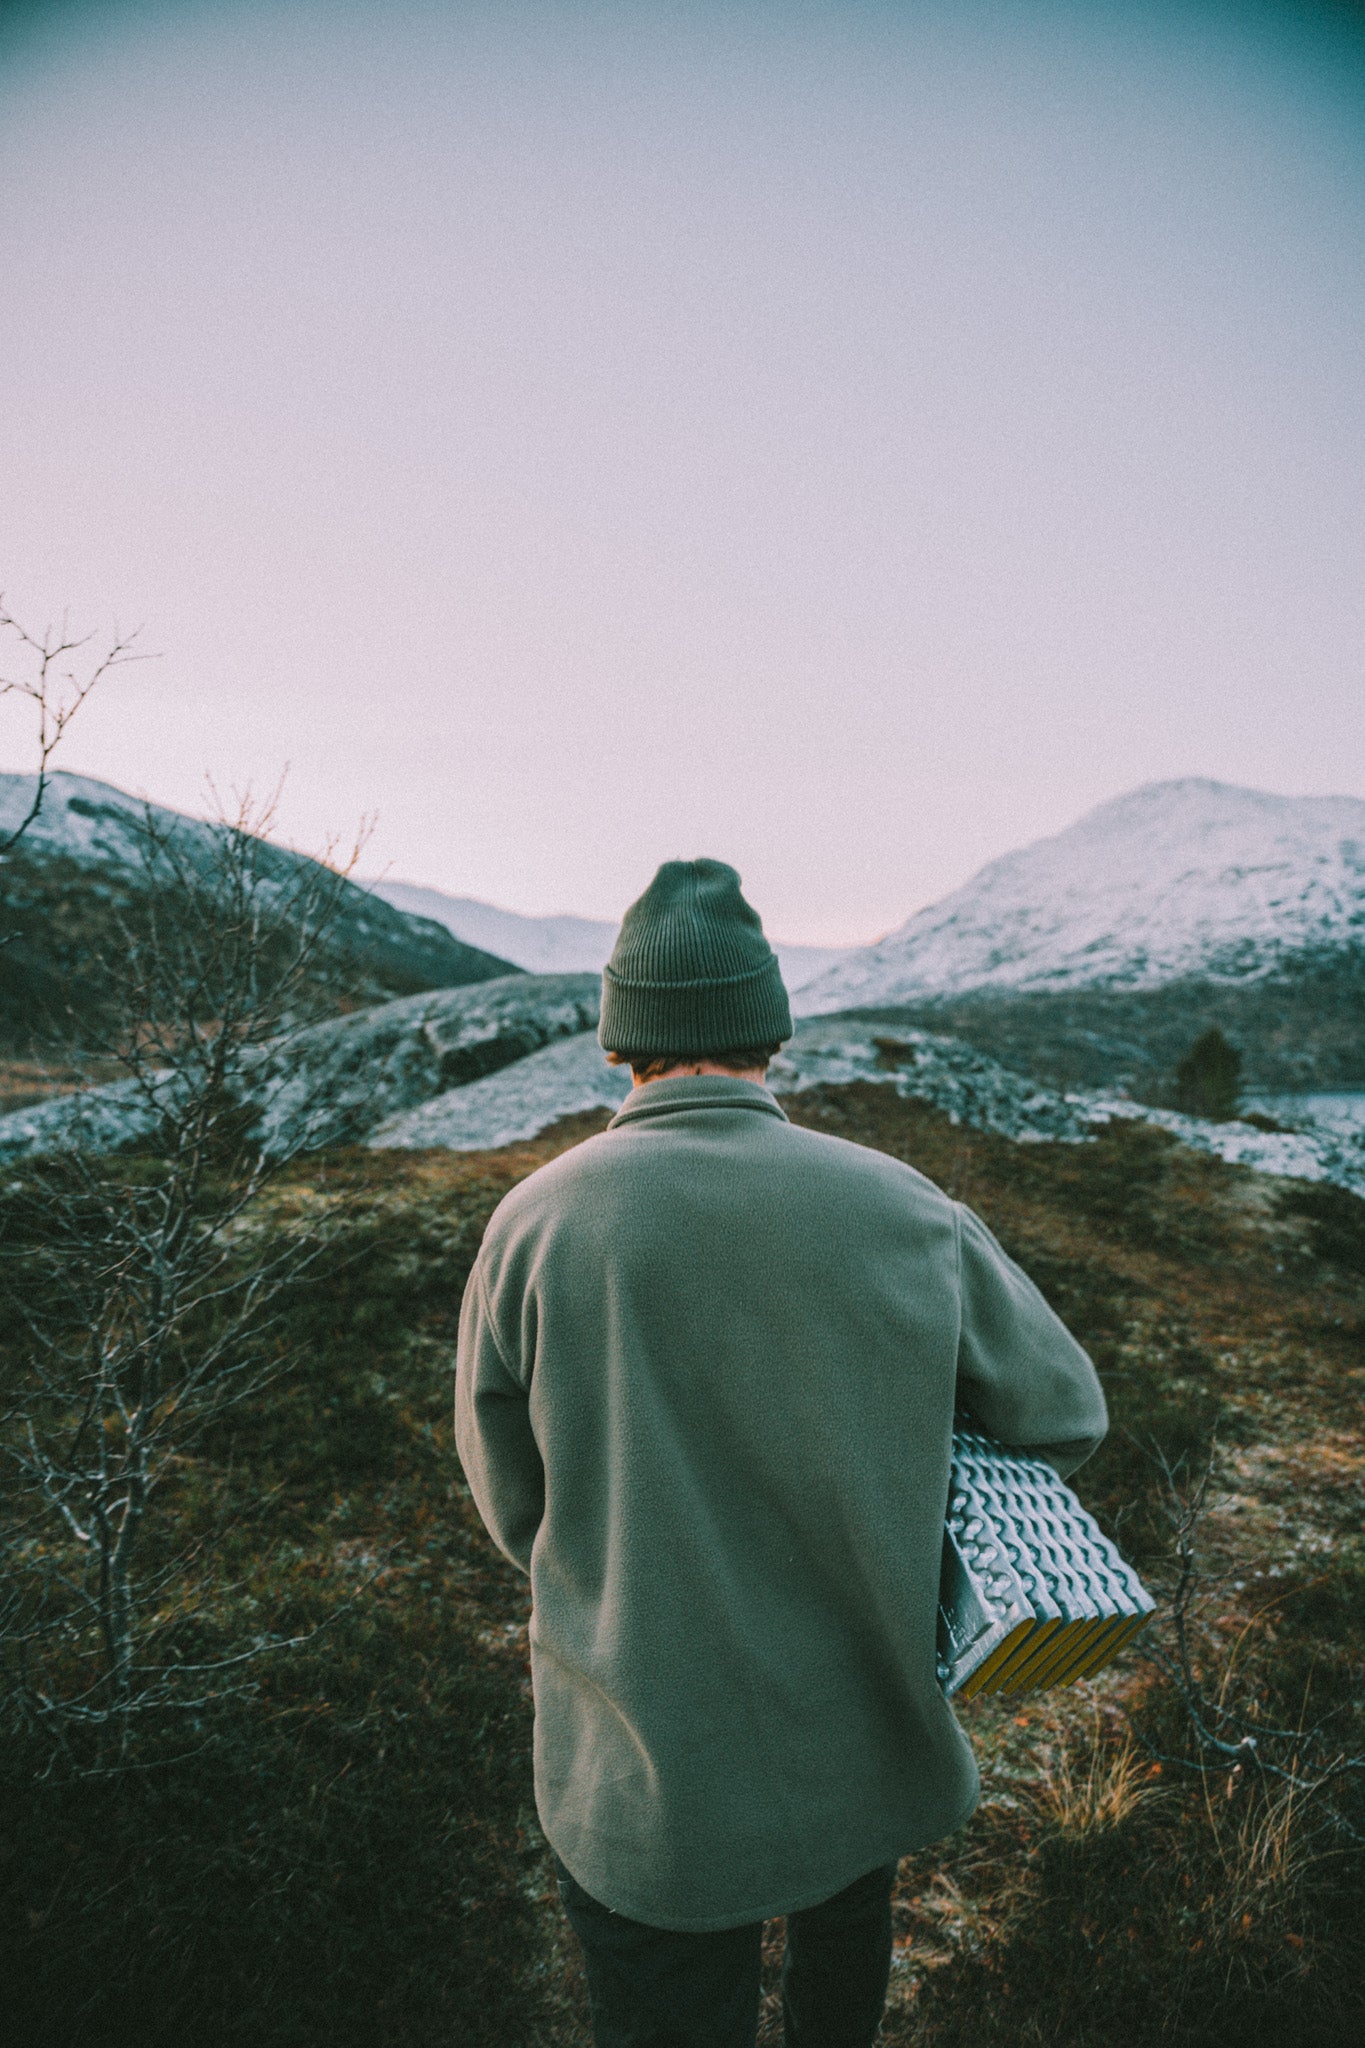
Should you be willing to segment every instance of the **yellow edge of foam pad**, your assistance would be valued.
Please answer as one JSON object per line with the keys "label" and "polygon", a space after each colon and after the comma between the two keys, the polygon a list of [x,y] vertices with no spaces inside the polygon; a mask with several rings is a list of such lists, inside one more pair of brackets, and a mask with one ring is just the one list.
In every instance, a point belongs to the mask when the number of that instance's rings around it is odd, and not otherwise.
{"label": "yellow edge of foam pad", "polygon": [[1126,1618],[1125,1625],[1110,1642],[1106,1642],[1077,1676],[1088,1678],[1110,1661],[1133,1640],[1151,1618],[1150,1612]]}
{"label": "yellow edge of foam pad", "polygon": [[959,1689],[959,1697],[971,1698],[986,1685],[994,1674],[1016,1655],[1021,1645],[1040,1626],[1035,1618],[1029,1618],[1019,1622]]}
{"label": "yellow edge of foam pad", "polygon": [[1007,1672],[1001,1673],[992,1690],[1011,1693],[1033,1689],[1039,1673],[1049,1669],[1054,1660],[1074,1637],[1078,1624],[1057,1620],[1048,1631],[1046,1639],[1040,1639],[1035,1649],[1030,1645],[1029,1653],[1015,1661]]}
{"label": "yellow edge of foam pad", "polygon": [[1064,1626],[1059,1617],[1039,1618],[1036,1627],[1016,1644],[1015,1652],[1007,1661],[997,1666],[992,1674],[988,1689],[992,1691],[1009,1689],[1018,1671],[1041,1659],[1052,1643],[1057,1631]]}
{"label": "yellow edge of foam pad", "polygon": [[1136,1617],[1125,1615],[1105,1617],[1084,1641],[1077,1644],[1073,1658],[1060,1663],[1047,1674],[1044,1685],[1047,1689],[1074,1683],[1100,1669],[1117,1651],[1132,1631],[1131,1626]]}
{"label": "yellow edge of foam pad", "polygon": [[1035,1619],[1031,1618],[1020,1622],[958,1689],[958,1697],[967,1699],[975,1696],[991,1676],[1019,1647],[1025,1636],[1035,1631],[1039,1625]]}
{"label": "yellow edge of foam pad", "polygon": [[1089,1617],[1067,1624],[1051,1647],[1051,1653],[1013,1689],[1021,1691],[1034,1691],[1046,1689],[1057,1682],[1060,1673],[1072,1669],[1093,1647],[1097,1633],[1107,1625],[1109,1617]]}
{"label": "yellow edge of foam pad", "polygon": [[1046,1684],[1049,1689],[1073,1683],[1089,1668],[1093,1659],[1103,1658],[1106,1649],[1121,1629],[1126,1618],[1122,1616],[1106,1616],[1099,1620],[1082,1640],[1077,1640],[1072,1657],[1060,1661],[1047,1675]]}
{"label": "yellow edge of foam pad", "polygon": [[1012,1693],[1034,1690],[1041,1675],[1047,1672],[1059,1655],[1068,1655],[1069,1647],[1075,1641],[1077,1629],[1085,1624],[1073,1622],[1061,1622],[1045,1644],[1040,1645],[1038,1656],[1019,1661],[998,1689]]}

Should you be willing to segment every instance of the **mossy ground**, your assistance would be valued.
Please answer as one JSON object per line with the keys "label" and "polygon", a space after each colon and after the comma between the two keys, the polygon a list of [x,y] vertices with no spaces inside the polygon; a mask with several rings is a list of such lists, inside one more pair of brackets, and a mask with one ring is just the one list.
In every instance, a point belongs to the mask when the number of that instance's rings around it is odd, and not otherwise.
{"label": "mossy ground", "polygon": [[[345,1204],[342,1245],[289,1308],[294,1368],[176,1472],[163,1541],[212,1534],[190,1589],[206,1644],[253,1625],[321,1632],[259,1668],[259,1689],[186,1726],[147,1730],[132,1773],[102,1781],[33,1780],[38,1754],[14,1745],[0,1765],[0,1963],[6,2024],[15,2043],[395,2044],[395,2048],[567,2048],[588,2042],[581,1974],[558,1907],[532,1800],[525,1585],[485,1538],[459,1476],[449,1422],[460,1290],[489,1212],[514,1180],[603,1121],[592,1115],[498,1155],[330,1153],[299,1164],[269,1197],[272,1230]],[[1127,1123],[1091,1147],[1019,1146],[968,1131],[882,1087],[808,1093],[788,1105],[802,1121],[902,1156],[982,1213],[1094,1353],[1112,1401],[1115,1429],[1077,1485],[1158,1589],[1168,1545],[1151,1452],[1193,1470],[1214,1446],[1219,1475],[1204,1540],[1212,1579],[1197,1638],[1206,1670],[1289,1727],[1331,1714],[1342,1744],[1364,1752],[1365,1554],[1361,1541],[1365,1289],[1351,1253],[1365,1208],[1302,1213],[1272,1184]],[[902,1865],[887,2041],[951,2048],[1038,2044],[1335,2044],[1359,2026],[1365,1968],[1359,1863],[1274,1789],[1154,1764],[1189,1748],[1181,1717],[1162,1682],[1133,1654],[1090,1688],[962,1710],[983,1763],[984,1801],[962,1835]],[[763,2041],[775,2042],[780,1927],[769,1929]]]}

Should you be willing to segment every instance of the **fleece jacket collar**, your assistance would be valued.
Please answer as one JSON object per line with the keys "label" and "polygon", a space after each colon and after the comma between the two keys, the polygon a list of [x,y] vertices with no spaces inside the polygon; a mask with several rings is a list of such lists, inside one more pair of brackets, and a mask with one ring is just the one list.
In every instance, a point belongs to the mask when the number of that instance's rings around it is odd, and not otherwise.
{"label": "fleece jacket collar", "polygon": [[608,1126],[610,1130],[626,1122],[700,1109],[724,1108],[752,1110],[787,1121],[784,1110],[767,1087],[730,1075],[673,1075],[636,1087]]}

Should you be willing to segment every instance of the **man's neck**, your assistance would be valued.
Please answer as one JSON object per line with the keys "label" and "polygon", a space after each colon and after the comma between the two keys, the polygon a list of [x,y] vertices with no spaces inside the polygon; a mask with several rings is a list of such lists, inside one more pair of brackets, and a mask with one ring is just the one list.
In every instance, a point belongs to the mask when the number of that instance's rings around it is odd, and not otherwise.
{"label": "man's neck", "polygon": [[633,1088],[637,1090],[659,1080],[708,1075],[724,1076],[766,1085],[766,1066],[742,1070],[726,1067],[704,1058],[669,1067],[665,1072],[644,1077],[633,1073]]}

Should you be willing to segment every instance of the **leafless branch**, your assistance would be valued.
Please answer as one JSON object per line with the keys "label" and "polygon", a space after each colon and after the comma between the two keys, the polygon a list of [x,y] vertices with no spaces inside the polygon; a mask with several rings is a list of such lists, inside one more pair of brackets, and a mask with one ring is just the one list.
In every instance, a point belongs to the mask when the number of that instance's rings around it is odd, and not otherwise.
{"label": "leafless branch", "polygon": [[27,672],[0,675],[0,698],[16,696],[32,704],[37,724],[35,789],[26,815],[0,841],[0,860],[10,852],[39,816],[48,783],[51,759],[75,716],[100,681],[114,669],[134,661],[156,658],[133,650],[140,628],[126,635],[117,631],[104,649],[80,661],[95,635],[72,636],[65,616],[59,628],[47,627],[42,634],[30,633],[11,612],[0,593],[0,629],[12,635],[15,653]]}
{"label": "leafless branch", "polygon": [[[1141,1655],[1163,1678],[1180,1707],[1191,1741],[1187,1753],[1172,1753],[1155,1744],[1139,1725],[1133,1731],[1153,1759],[1164,1766],[1201,1773],[1226,1773],[1225,1793],[1232,1799],[1256,1780],[1272,1780],[1308,1800],[1365,1773],[1365,1757],[1346,1752],[1335,1739],[1330,1718],[1283,1728],[1232,1697],[1235,1652],[1209,1670],[1196,1649],[1197,1616],[1206,1581],[1199,1554],[1200,1532],[1212,1508],[1219,1449],[1214,1443],[1199,1471],[1191,1477],[1158,1450],[1153,1453],[1162,1489],[1164,1514],[1171,1529],[1172,1592],[1164,1611],[1165,1642],[1151,1629],[1144,1638]],[[1322,1802],[1327,1821],[1336,1833],[1360,1841],[1360,1831],[1334,1803]],[[1262,1617],[1250,1617],[1243,1635]]]}

